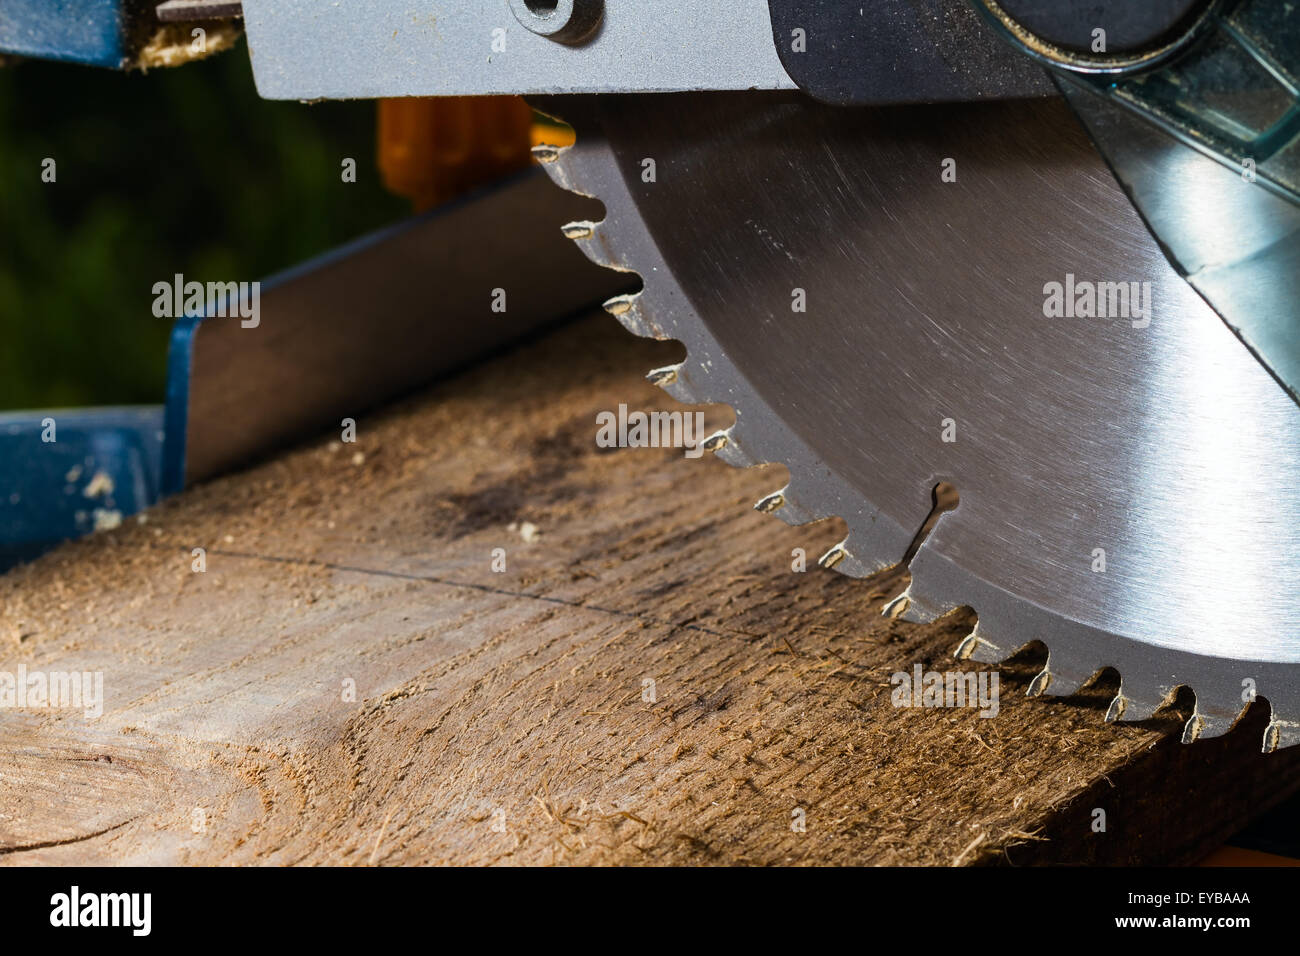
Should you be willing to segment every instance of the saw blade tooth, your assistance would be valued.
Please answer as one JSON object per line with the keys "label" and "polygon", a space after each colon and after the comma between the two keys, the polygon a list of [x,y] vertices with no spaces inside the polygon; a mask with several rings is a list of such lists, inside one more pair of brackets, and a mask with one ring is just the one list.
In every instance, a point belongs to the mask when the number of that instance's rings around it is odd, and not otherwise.
{"label": "saw blade tooth", "polygon": [[833,546],[818,558],[818,564],[822,567],[829,569],[835,568],[841,562],[848,557],[848,552],[845,546],[847,542],[842,542]]}
{"label": "saw blade tooth", "polygon": [[705,449],[712,452],[720,459],[735,468],[746,468],[766,463],[766,459],[752,454],[742,436],[737,433],[736,425],[716,433],[704,442]]}
{"label": "saw blade tooth", "polygon": [[694,384],[690,379],[688,363],[683,362],[674,367],[671,380],[666,383],[656,383],[673,399],[683,404],[691,405],[710,404],[699,398]]}
{"label": "saw blade tooth", "polygon": [[869,577],[878,570],[864,563],[853,554],[849,546],[850,537],[847,537],[829,549],[819,558],[818,563],[822,567],[834,570],[849,577],[860,578]]}
{"label": "saw blade tooth", "polygon": [[977,621],[976,625],[971,632],[958,646],[954,653],[955,657],[962,660],[971,660],[979,663],[994,664],[1000,662],[1009,656],[1009,652],[996,643],[987,639],[981,631],[981,622]]}
{"label": "saw blade tooth", "polygon": [[1104,718],[1105,722],[1116,722],[1124,719],[1124,714],[1127,708],[1128,701],[1121,691],[1111,700]]}
{"label": "saw blade tooth", "polygon": [[1204,737],[1211,737],[1220,736],[1230,730],[1234,722],[1230,719],[1218,718],[1195,711],[1185,723],[1181,737],[1181,743],[1188,744]]}
{"label": "saw blade tooth", "polygon": [[726,395],[721,395],[716,392],[717,385],[710,375],[709,360],[693,353],[688,353],[687,359],[676,366],[676,373],[673,384],[666,390],[677,400],[687,404],[728,404]]}
{"label": "saw blade tooth", "polygon": [[884,604],[881,611],[882,616],[892,619],[904,618],[910,607],[911,599],[909,588],[905,590]]}
{"label": "saw blade tooth", "polygon": [[1054,669],[1049,659],[1049,664],[1032,680],[1027,690],[1027,695],[1032,697],[1044,695],[1055,696],[1068,696],[1076,693],[1093,675],[1070,674]]}
{"label": "saw blade tooth", "polygon": [[639,293],[630,293],[613,296],[602,303],[602,307],[610,314],[621,319],[625,315],[634,310]]}
{"label": "saw blade tooth", "polygon": [[1281,748],[1300,745],[1300,721],[1286,720],[1280,718],[1274,708],[1270,722],[1264,733],[1262,751],[1267,754]]}
{"label": "saw blade tooth", "polygon": [[532,156],[537,161],[556,185],[570,192],[580,195],[595,198],[593,193],[583,183],[582,168],[584,151],[573,146],[558,146],[544,144],[532,147]]}
{"label": "saw blade tooth", "polygon": [[604,309],[616,318],[627,330],[640,337],[663,340],[672,338],[671,334],[652,321],[641,307],[640,302],[643,292],[637,292],[615,296],[603,303]]}
{"label": "saw blade tooth", "polygon": [[[646,376],[647,380],[660,388],[676,401],[686,405],[705,405],[717,403],[701,393],[701,377],[698,373],[698,365],[688,360],[679,363],[651,370]],[[735,440],[735,436],[728,434],[728,442]],[[709,451],[718,450],[704,445]]]}
{"label": "saw blade tooth", "polygon": [[1044,694],[1051,696],[1068,696],[1076,693],[1096,676],[1103,668],[1089,658],[1080,657],[1068,645],[1060,645],[1049,648],[1047,661],[1042,672],[1032,682],[1027,690],[1028,696],[1038,696]]}
{"label": "saw blade tooth", "polygon": [[[903,616],[907,620],[919,623],[934,621],[961,606],[960,601],[949,595],[943,576],[932,572],[946,562],[943,557],[934,555],[928,546],[948,515],[944,514],[908,564],[911,580],[907,590],[908,604]],[[982,617],[975,630],[979,633],[980,644],[996,648],[987,635],[994,630]]]}
{"label": "saw blade tooth", "polygon": [[636,272],[629,264],[614,240],[614,234],[605,228],[606,221],[577,220],[561,226],[563,234],[573,242],[593,264],[618,272],[632,274]]}
{"label": "saw blade tooth", "polygon": [[1121,686],[1116,696],[1112,701],[1105,718],[1107,722],[1137,722],[1149,720],[1172,698],[1175,689],[1162,694],[1157,691],[1144,692],[1135,688],[1133,680],[1121,674]]}
{"label": "saw blade tooth", "polygon": [[594,265],[620,272],[632,272],[621,259],[617,257],[601,231],[601,223],[588,220],[580,220],[567,223],[561,227],[563,234],[573,242]]}
{"label": "saw blade tooth", "polygon": [[766,512],[775,516],[788,525],[797,526],[808,524],[822,519],[827,516],[806,507],[800,500],[792,481],[777,492],[781,497],[781,505],[772,510]]}
{"label": "saw blade tooth", "polygon": [[[596,233],[597,223],[587,220],[580,220],[564,224],[561,228],[564,236],[580,244],[585,240],[592,239]],[[608,268],[614,267],[606,263],[597,263],[604,265]]]}
{"label": "saw blade tooth", "polygon": [[731,443],[730,429],[724,429],[714,433],[704,440],[702,446],[706,451],[717,454],[729,447]]}
{"label": "saw blade tooth", "polygon": [[764,497],[754,504],[754,510],[758,511],[765,514],[772,514],[777,512],[785,506],[785,488],[782,489],[764,496]]}
{"label": "saw blade tooth", "polygon": [[677,382],[680,364],[653,369],[646,375],[646,379],[652,384],[666,390]]}
{"label": "saw blade tooth", "polygon": [[1194,711],[1184,727],[1183,742],[1189,743],[1197,739],[1217,737],[1229,732],[1236,724],[1248,706],[1239,690],[1229,687],[1194,687],[1195,699]]}
{"label": "saw blade tooth", "polygon": [[547,165],[554,163],[559,160],[566,148],[547,144],[538,144],[531,147],[531,154],[534,159],[541,164]]}

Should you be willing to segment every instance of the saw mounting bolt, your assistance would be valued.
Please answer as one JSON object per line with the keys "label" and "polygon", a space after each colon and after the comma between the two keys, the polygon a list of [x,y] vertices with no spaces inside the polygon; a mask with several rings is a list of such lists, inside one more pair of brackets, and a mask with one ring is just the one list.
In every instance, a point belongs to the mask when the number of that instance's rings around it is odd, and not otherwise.
{"label": "saw mounting bolt", "polygon": [[510,7],[517,20],[529,31],[558,42],[574,45],[584,42],[592,36],[600,25],[604,10],[604,0],[510,0]]}

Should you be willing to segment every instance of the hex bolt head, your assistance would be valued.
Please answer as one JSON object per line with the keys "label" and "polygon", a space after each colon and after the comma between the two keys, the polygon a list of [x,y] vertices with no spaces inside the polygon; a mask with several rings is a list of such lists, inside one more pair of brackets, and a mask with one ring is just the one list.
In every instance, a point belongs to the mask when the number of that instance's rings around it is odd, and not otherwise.
{"label": "hex bolt head", "polygon": [[510,7],[518,22],[531,32],[555,41],[572,45],[580,44],[590,39],[600,24],[604,10],[604,0],[510,0]]}

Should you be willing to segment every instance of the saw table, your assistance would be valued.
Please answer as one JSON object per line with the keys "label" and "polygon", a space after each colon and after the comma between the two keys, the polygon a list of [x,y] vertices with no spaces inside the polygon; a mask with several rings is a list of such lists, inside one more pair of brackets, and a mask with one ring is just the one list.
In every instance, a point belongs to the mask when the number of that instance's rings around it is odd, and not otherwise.
{"label": "saw table", "polygon": [[815,559],[843,531],[834,521],[790,529],[746,507],[776,484],[771,467],[739,471],[669,449],[599,449],[594,440],[598,412],[673,405],[639,375],[676,358],[674,345],[633,339],[602,313],[357,422],[355,444],[324,437],[249,470],[199,485],[115,529],[70,544],[0,578],[0,671],[102,672],[103,716],[29,708],[0,720],[0,854],[8,863],[267,863],[892,864],[1163,863],[1193,861],[1300,786],[1300,750],[1258,753],[1267,710],[1254,707],[1230,735],[1182,746],[1187,697],[1146,723],[1104,724],[1117,681],[1107,674],[1079,697],[1029,699],[1022,693],[1043,665],[1030,651],[1001,666],[1001,720],[983,720],[975,709],[894,708],[890,675],[917,665],[944,671],[971,622],[963,612],[927,625],[884,618],[879,611],[907,585],[902,571],[859,581],[798,563],[798,548]]}

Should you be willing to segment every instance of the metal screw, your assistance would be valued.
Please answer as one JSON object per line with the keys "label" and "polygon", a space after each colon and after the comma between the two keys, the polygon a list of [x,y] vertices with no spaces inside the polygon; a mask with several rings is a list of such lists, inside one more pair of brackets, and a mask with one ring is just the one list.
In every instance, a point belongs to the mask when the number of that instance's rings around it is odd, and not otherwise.
{"label": "metal screw", "polygon": [[604,0],[510,0],[510,7],[518,22],[532,32],[558,42],[569,44],[579,44],[589,39],[599,26],[603,16]]}

